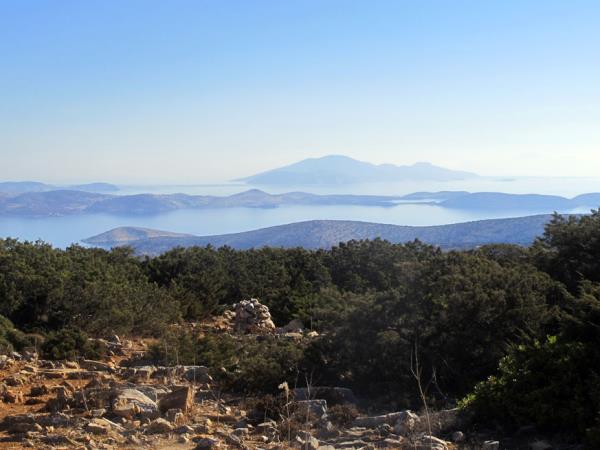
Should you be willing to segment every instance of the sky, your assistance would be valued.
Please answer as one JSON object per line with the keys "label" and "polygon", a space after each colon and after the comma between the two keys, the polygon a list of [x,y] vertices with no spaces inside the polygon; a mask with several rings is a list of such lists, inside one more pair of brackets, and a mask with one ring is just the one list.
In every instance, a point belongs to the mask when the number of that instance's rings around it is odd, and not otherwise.
{"label": "sky", "polygon": [[600,157],[600,1],[506,0],[499,1],[429,0],[192,0],[0,0],[0,180],[39,180],[48,182],[205,183],[224,181],[312,157],[338,153],[374,163],[410,164],[420,160],[484,175],[598,176]]}

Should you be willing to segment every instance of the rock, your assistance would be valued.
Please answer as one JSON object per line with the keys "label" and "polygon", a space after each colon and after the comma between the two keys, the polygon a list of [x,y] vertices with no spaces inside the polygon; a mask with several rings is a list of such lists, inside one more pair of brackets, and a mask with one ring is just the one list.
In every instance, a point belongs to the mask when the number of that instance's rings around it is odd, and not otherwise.
{"label": "rock", "polygon": [[173,424],[166,420],[162,418],[157,418],[149,424],[147,428],[147,432],[151,434],[161,434],[171,432],[174,428]]}
{"label": "rock", "polygon": [[319,399],[315,400],[306,400],[298,401],[294,402],[294,408],[299,412],[306,413],[307,410],[311,414],[320,419],[326,416],[327,412],[327,404],[326,400]]}
{"label": "rock", "polygon": [[398,417],[397,421],[394,427],[394,433],[398,435],[405,436],[409,435],[415,430],[417,425],[419,421],[419,416],[409,410],[400,413]]}
{"label": "rock", "polygon": [[191,434],[195,432],[194,428],[188,425],[183,425],[173,430],[173,431],[178,434]]}
{"label": "rock", "polygon": [[447,442],[433,436],[424,435],[416,443],[413,448],[416,450],[448,450]]}
{"label": "rock", "polygon": [[220,443],[218,440],[210,438],[201,438],[197,440],[195,438],[194,440],[196,444],[195,450],[209,450],[211,449],[220,447]]}
{"label": "rock", "polygon": [[115,415],[129,419],[130,419],[139,414],[141,417],[154,418],[158,417],[159,411],[157,404],[152,400],[141,392],[135,389],[124,389],[116,395],[112,403],[112,411]]}
{"label": "rock", "polygon": [[93,434],[99,435],[106,434],[111,430],[111,425],[104,419],[99,419],[95,418],[86,425],[85,430]]}
{"label": "rock", "polygon": [[95,418],[99,418],[105,415],[107,411],[103,408],[99,408],[97,409],[92,409],[90,412],[91,416]]}
{"label": "rock", "polygon": [[53,446],[62,445],[75,446],[79,445],[75,441],[66,436],[59,434],[49,434],[40,438],[43,443]]}
{"label": "rock", "polygon": [[233,432],[231,433],[239,437],[246,437],[248,436],[250,432],[249,428],[243,427],[241,428],[235,428]]}
{"label": "rock", "polygon": [[43,384],[39,385],[30,387],[30,392],[28,395],[31,397],[36,397],[45,395],[49,394],[49,390],[47,386]]}
{"label": "rock", "polygon": [[194,388],[191,386],[182,386],[174,389],[171,393],[167,394],[160,398],[158,405],[160,411],[165,412],[171,409],[178,409],[185,414],[186,413],[191,410],[194,404]]}
{"label": "rock", "polygon": [[7,403],[9,403],[18,404],[23,403],[24,399],[23,393],[19,391],[15,392],[7,391],[3,394],[3,401]]}
{"label": "rock", "polygon": [[143,367],[138,367],[130,370],[128,374],[128,378],[131,378],[139,382],[149,381],[156,371],[156,367],[152,366],[141,366]]}
{"label": "rock", "polygon": [[80,367],[86,370],[95,371],[106,371],[110,372],[114,371],[114,367],[111,363],[107,363],[99,361],[89,360],[84,359],[80,363]]}
{"label": "rock", "polygon": [[542,440],[538,440],[529,444],[529,446],[530,450],[550,450],[554,447],[546,441]]}
{"label": "rock", "polygon": [[482,446],[482,450],[497,450],[500,448],[500,444],[499,441],[487,440],[489,441],[485,441]]}
{"label": "rock", "polygon": [[49,411],[62,411],[68,408],[72,404],[74,399],[72,391],[65,386],[57,386],[53,389],[55,390],[56,397],[48,401],[45,408]]}
{"label": "rock", "polygon": [[457,431],[452,434],[452,441],[455,443],[460,443],[465,441],[465,437],[464,433],[460,431]]}
{"label": "rock", "polygon": [[304,330],[304,326],[301,320],[297,319],[292,319],[289,323],[282,327],[277,330],[278,332],[287,333],[300,333]]}
{"label": "rock", "polygon": [[231,446],[239,447],[242,445],[242,441],[240,437],[239,437],[234,434],[228,434],[225,438],[226,443],[230,445]]}
{"label": "rock", "polygon": [[351,404],[357,404],[358,401],[351,389],[339,387],[316,386],[309,389],[307,388],[297,388],[293,390],[295,400],[326,399],[331,405],[344,403]]}
{"label": "rock", "polygon": [[209,373],[209,369],[204,366],[184,366],[184,370],[183,377],[188,381],[192,382],[207,383],[211,383],[213,380]]}
{"label": "rock", "polygon": [[176,426],[183,425],[185,421],[185,416],[181,410],[181,409],[177,408],[173,408],[173,409],[168,410],[166,414],[166,418]]}
{"label": "rock", "polygon": [[27,378],[17,375],[11,375],[13,376],[6,377],[2,382],[8,386],[16,387],[18,386],[22,386],[27,383]]}
{"label": "rock", "polygon": [[299,431],[296,440],[300,443],[301,450],[318,450],[319,446],[319,441],[308,432]]}
{"label": "rock", "polygon": [[234,306],[235,312],[234,331],[241,333],[270,333],[276,330],[268,308],[266,305],[262,305],[257,299],[251,299],[249,300],[243,300]]}
{"label": "rock", "polygon": [[353,427],[376,428],[383,424],[395,425],[401,417],[405,415],[406,411],[402,411],[376,416],[360,416],[355,419],[353,423]]}
{"label": "rock", "polygon": [[383,444],[385,445],[385,448],[391,448],[389,449],[396,448],[400,448],[404,447],[404,438],[400,437],[396,439],[388,438],[387,438],[383,440]]}

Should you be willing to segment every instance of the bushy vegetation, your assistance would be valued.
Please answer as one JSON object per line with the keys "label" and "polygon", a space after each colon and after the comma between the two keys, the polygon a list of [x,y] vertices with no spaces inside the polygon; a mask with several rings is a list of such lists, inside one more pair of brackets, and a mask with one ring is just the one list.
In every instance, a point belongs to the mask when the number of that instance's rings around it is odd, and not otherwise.
{"label": "bushy vegetation", "polygon": [[[359,393],[414,407],[418,405],[414,365],[417,355],[428,401],[443,406],[459,403],[482,420],[515,427],[533,423],[542,428],[571,431],[595,438],[600,422],[600,212],[586,216],[566,218],[556,216],[531,248],[497,244],[470,251],[448,252],[417,242],[397,246],[381,240],[348,242],[330,250],[264,249],[237,251],[230,248],[178,248],[154,258],[136,258],[128,248],[109,251],[74,246],[62,251],[41,242],[24,243],[9,239],[0,241],[0,326],[0,346],[5,350],[23,347],[30,341],[22,332],[46,335],[42,350],[47,357],[62,358],[95,353],[96,349],[87,347],[87,336],[100,337],[114,333],[161,337],[150,353],[158,364],[205,364],[225,387],[244,393],[276,393],[282,381],[298,387],[310,379],[313,384],[347,386]],[[281,338],[239,339],[223,334],[194,335],[183,323],[190,320],[202,320],[247,297],[256,297],[268,306],[278,326],[298,317],[320,336],[302,344]],[[340,411],[340,422],[346,419],[348,411]]]}
{"label": "bushy vegetation", "polygon": [[16,329],[13,323],[5,317],[0,316],[0,352],[5,354],[15,350],[20,350],[28,346],[34,346],[37,344],[35,336],[28,336],[20,330]]}
{"label": "bushy vegetation", "polygon": [[90,340],[87,334],[79,330],[67,328],[58,331],[49,333],[41,348],[42,356],[49,359],[66,360],[72,360],[81,357],[92,359],[97,359],[104,355],[106,349],[103,344],[97,341]]}

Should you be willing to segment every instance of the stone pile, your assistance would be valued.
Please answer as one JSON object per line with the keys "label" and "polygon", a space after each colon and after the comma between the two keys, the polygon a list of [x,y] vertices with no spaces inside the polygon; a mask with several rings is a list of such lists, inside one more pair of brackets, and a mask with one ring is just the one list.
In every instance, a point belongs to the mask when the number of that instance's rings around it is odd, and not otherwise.
{"label": "stone pile", "polygon": [[246,334],[248,333],[255,334],[271,333],[275,331],[275,326],[272,320],[268,307],[262,304],[256,299],[250,299],[248,300],[242,300],[234,306],[235,311],[234,328],[234,332]]}

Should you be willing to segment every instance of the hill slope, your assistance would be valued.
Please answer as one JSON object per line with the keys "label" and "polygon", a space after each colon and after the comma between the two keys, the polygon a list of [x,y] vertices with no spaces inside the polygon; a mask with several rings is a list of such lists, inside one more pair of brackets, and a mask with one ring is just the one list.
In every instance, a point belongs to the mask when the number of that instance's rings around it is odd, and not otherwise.
{"label": "hill slope", "polygon": [[119,227],[85,240],[86,243],[101,246],[105,245],[114,246],[114,243],[119,243],[123,245],[129,242],[137,241],[146,239],[165,238],[182,238],[193,237],[192,235],[188,234],[170,232],[138,227]]}
{"label": "hill slope", "polygon": [[[459,248],[470,248],[492,243],[507,243],[528,245],[543,232],[544,226],[550,219],[550,214],[517,218],[488,220],[437,226],[415,227],[352,221],[320,220],[301,222],[265,228],[246,232],[211,236],[169,236],[167,232],[155,231],[156,237],[148,235],[138,240],[132,240],[128,237],[139,235],[140,229],[125,227],[83,240],[87,243],[107,248],[123,245],[130,245],[140,254],[159,254],[179,246],[183,247],[212,245],[217,247],[228,246],[238,249],[258,248],[267,246],[276,247],[302,247],[311,249],[328,248],[350,240],[381,238],[396,243],[408,242],[416,239],[448,249]],[[119,239],[124,235],[128,239]]]}
{"label": "hill slope", "polygon": [[348,157],[339,155],[331,155],[326,157],[308,159],[286,166],[236,180],[261,185],[324,185],[360,183],[386,181],[419,180],[429,180],[444,181],[465,179],[477,177],[477,175],[472,173],[447,169],[427,163],[419,163],[409,166],[397,166],[390,164],[377,165],[352,159]]}
{"label": "hill slope", "polygon": [[0,215],[47,216],[88,213],[122,214],[126,215],[139,214],[157,214],[180,209],[217,208],[274,208],[282,206],[307,205],[351,205],[393,207],[401,203],[431,203],[450,209],[512,211],[521,211],[525,214],[544,214],[556,211],[566,213],[576,208],[596,208],[600,203],[600,194],[596,193],[584,194],[572,199],[556,196],[529,194],[482,193],[454,192],[420,192],[403,196],[349,195],[320,195],[301,192],[291,192],[273,195],[255,188],[239,193],[223,197],[202,195],[170,194],[151,194],[117,195],[69,190],[56,190],[16,194],[0,193]]}

